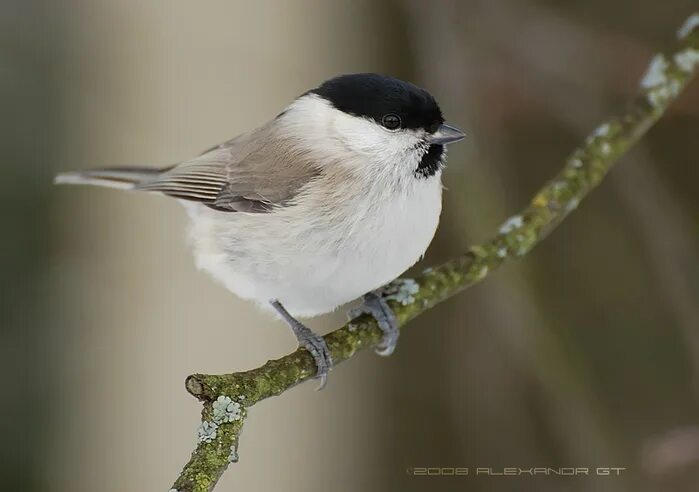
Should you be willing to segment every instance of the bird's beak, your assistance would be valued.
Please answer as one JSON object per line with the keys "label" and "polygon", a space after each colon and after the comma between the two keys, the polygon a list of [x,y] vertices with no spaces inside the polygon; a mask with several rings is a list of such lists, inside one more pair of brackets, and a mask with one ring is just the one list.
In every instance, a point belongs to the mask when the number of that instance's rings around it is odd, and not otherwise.
{"label": "bird's beak", "polygon": [[427,142],[431,144],[448,144],[456,142],[461,140],[465,138],[465,134],[458,129],[453,127],[446,124],[442,124],[435,133],[427,136]]}

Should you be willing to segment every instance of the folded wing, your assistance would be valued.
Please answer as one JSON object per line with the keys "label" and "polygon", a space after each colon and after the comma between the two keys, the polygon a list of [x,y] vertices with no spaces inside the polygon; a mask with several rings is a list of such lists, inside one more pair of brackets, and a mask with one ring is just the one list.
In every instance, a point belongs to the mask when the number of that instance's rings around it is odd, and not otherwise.
{"label": "folded wing", "polygon": [[235,212],[267,212],[277,207],[287,205],[307,183],[319,175],[319,170],[302,152],[294,151],[289,142],[268,137],[264,128],[251,134],[243,135],[210,150],[194,159],[181,163],[155,176],[134,185],[133,189],[145,191],[159,192],[181,199],[197,201],[217,210]]}

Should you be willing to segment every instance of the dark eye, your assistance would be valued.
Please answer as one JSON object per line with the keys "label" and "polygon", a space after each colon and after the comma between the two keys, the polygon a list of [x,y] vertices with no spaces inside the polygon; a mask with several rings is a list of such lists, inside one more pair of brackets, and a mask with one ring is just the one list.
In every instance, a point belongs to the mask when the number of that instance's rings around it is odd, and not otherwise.
{"label": "dark eye", "polygon": [[382,125],[386,128],[391,130],[395,130],[401,126],[401,120],[399,116],[394,113],[390,113],[383,116],[382,121]]}

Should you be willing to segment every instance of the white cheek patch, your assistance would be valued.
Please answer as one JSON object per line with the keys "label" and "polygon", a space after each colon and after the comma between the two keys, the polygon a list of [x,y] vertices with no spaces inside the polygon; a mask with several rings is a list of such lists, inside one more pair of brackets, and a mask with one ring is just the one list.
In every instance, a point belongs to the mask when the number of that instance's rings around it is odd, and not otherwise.
{"label": "white cheek patch", "polygon": [[383,159],[388,157],[401,158],[408,152],[416,147],[421,138],[417,131],[407,130],[389,131],[377,123],[367,118],[351,116],[338,110],[334,120],[335,132],[347,147],[370,157]]}
{"label": "white cheek patch", "polygon": [[388,132],[384,131],[372,122],[365,118],[355,117],[339,111],[333,121],[335,134],[338,135],[346,146],[356,151],[368,154],[375,154],[379,149],[383,149],[390,145]]}
{"label": "white cheek patch", "polygon": [[396,131],[390,131],[374,121],[367,118],[350,115],[333,107],[328,101],[314,94],[308,94],[296,100],[278,120],[282,134],[299,141],[301,147],[313,153],[321,166],[327,163],[334,163],[340,162],[344,165],[391,176],[411,176],[418,165],[425,150],[421,145],[425,131],[404,129]]}

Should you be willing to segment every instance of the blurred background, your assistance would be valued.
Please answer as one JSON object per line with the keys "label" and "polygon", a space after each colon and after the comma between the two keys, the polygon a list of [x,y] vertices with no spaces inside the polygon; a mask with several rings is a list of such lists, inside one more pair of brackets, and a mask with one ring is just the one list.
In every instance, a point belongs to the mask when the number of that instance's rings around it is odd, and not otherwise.
{"label": "blurred background", "polygon": [[[603,117],[623,111],[653,51],[673,43],[676,30],[697,5],[695,0],[540,1],[510,0],[192,1],[5,0],[0,7],[1,170],[0,189],[0,360],[4,383],[0,419],[0,480],[5,490],[38,491],[167,490],[193,449],[200,406],[182,387],[188,373],[247,370],[296,347],[288,329],[235,297],[195,269],[185,241],[185,213],[174,200],[102,189],[55,187],[50,183],[56,171],[127,163],[164,165],[188,158],[277,114],[291,99],[339,72],[377,71],[413,81],[429,89],[440,102],[449,122],[468,131],[470,139],[450,149],[441,228],[420,268],[446,260],[488,237],[562,166],[565,156]],[[241,461],[229,469],[216,490],[255,490],[694,491],[699,485],[699,138],[699,86],[695,81],[667,115],[564,224],[532,253],[410,324],[394,356],[384,360],[367,351],[335,369],[324,392],[307,383],[253,408],[241,438]],[[415,477],[409,470],[424,467],[623,467],[620,477]],[[312,320],[311,326],[326,332],[345,319],[342,313]]]}

